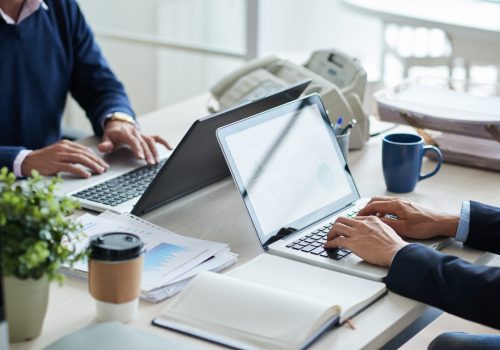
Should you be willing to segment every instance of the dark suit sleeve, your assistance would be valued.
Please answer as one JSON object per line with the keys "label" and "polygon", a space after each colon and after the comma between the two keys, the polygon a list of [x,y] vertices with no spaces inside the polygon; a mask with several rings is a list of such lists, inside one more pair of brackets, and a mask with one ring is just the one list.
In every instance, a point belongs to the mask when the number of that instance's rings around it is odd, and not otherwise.
{"label": "dark suit sleeve", "polygon": [[475,248],[492,252],[500,255],[500,208],[495,207],[472,201],[470,203],[470,219],[468,236],[464,244]]}
{"label": "dark suit sleeve", "polygon": [[13,164],[15,159],[19,153],[21,151],[25,149],[24,147],[10,146],[0,146],[0,169],[4,167],[6,167],[11,171],[13,171]]}
{"label": "dark suit sleeve", "polygon": [[454,256],[446,255],[419,244],[411,244],[399,250],[392,263],[388,275],[385,280],[388,289],[403,296],[437,307],[445,311],[463,318],[496,328],[500,329],[500,268],[475,265],[466,262]]}
{"label": "dark suit sleeve", "polygon": [[123,86],[118,80],[111,70],[95,40],[92,32],[78,6],[75,1],[71,1],[71,17],[73,29],[72,35],[74,62],[70,85],[70,90],[73,96],[85,111],[92,124],[95,134],[99,136],[102,135],[102,127],[100,124],[101,119],[106,115],[113,112],[123,112],[134,117],[134,113],[131,107]]}

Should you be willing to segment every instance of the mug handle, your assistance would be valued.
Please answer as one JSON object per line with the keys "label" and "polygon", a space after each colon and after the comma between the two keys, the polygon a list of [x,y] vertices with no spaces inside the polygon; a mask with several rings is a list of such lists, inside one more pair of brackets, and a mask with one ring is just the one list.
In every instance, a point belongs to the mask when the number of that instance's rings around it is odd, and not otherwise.
{"label": "mug handle", "polygon": [[439,171],[443,161],[442,153],[441,152],[437,147],[431,145],[427,145],[423,147],[422,159],[428,151],[434,152],[436,154],[437,160],[437,164],[436,168],[432,171],[428,173],[423,175],[419,173],[419,181],[433,176]]}

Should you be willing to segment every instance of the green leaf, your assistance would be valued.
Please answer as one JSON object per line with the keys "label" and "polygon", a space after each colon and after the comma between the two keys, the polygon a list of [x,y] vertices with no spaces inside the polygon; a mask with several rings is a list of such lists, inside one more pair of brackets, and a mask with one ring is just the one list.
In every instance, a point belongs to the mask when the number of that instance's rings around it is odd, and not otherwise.
{"label": "green leaf", "polygon": [[75,238],[82,234],[81,226],[65,216],[79,207],[78,203],[66,197],[59,199],[55,196],[57,185],[62,182],[61,177],[53,177],[48,181],[37,172],[33,171],[32,176],[25,181],[18,182],[14,174],[10,172],[5,167],[0,170],[0,264],[3,268],[3,274],[7,276],[13,275],[21,279],[34,278],[40,278],[46,274],[50,279],[62,282],[64,276],[58,271],[62,263],[72,264],[86,257],[87,252],[77,252],[74,244]]}

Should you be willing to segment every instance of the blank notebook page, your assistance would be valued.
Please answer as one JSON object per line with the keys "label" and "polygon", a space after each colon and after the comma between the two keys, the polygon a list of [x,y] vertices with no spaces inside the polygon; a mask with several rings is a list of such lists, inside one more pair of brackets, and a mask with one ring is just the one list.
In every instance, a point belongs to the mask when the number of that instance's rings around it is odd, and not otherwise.
{"label": "blank notebook page", "polygon": [[386,287],[384,283],[369,280],[322,268],[268,254],[262,254],[251,261],[226,273],[231,277],[253,282],[305,296],[331,304],[340,306],[342,313],[342,321],[358,311],[360,307],[368,301],[374,300],[386,292]]}
{"label": "blank notebook page", "polygon": [[338,313],[338,309],[323,301],[278,290],[254,283],[207,272],[201,274],[191,281],[183,292],[164,309],[160,317],[212,333],[235,339],[258,348],[277,349],[288,349],[297,348],[307,340],[314,331]]}

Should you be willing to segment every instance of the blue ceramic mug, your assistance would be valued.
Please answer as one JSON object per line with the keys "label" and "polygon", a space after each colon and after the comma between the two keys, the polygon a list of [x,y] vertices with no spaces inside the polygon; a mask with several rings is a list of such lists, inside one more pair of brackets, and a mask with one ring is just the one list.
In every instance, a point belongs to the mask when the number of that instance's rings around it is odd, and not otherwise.
{"label": "blue ceramic mug", "polygon": [[[436,174],[440,169],[442,162],[442,155],[439,149],[433,146],[428,145],[424,145],[423,139],[419,136],[414,134],[398,133],[386,135],[383,140],[382,156],[383,170],[385,180],[387,188],[390,192],[403,193],[410,192],[414,190],[418,181],[428,178]],[[421,171],[422,160],[426,152],[434,152],[437,159],[437,165],[434,170],[422,176]]]}

